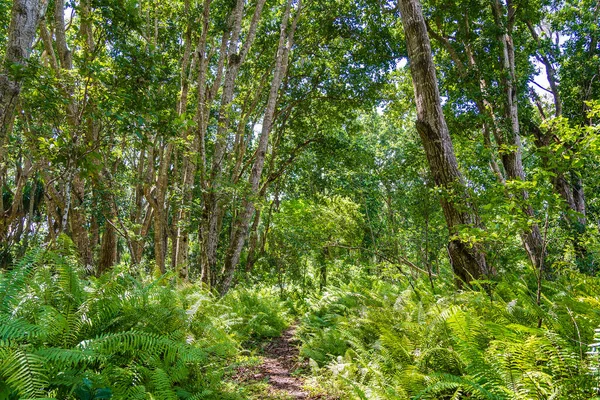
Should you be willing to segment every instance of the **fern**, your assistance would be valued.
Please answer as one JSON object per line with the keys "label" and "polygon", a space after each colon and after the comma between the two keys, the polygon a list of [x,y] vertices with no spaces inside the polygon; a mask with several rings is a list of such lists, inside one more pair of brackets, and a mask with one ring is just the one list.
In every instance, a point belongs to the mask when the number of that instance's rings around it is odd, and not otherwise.
{"label": "fern", "polygon": [[42,394],[48,382],[44,369],[44,359],[37,355],[29,353],[19,348],[3,347],[0,351],[0,376],[2,380],[18,394],[22,397],[29,397],[38,396]]}
{"label": "fern", "polygon": [[493,393],[487,390],[482,386],[467,377],[462,377],[444,374],[435,375],[434,383],[430,385],[418,395],[414,399],[437,399],[446,395],[450,395],[454,398],[472,397],[480,399],[493,400],[502,400],[507,398],[507,397]]}
{"label": "fern", "polygon": [[[528,276],[508,275],[494,285],[491,291],[469,290],[446,296],[434,295],[425,281],[417,281],[408,287],[396,286],[389,283],[364,281],[329,289],[323,296],[309,299],[307,312],[297,333],[303,343],[302,354],[320,365],[328,365],[327,372],[321,379],[358,398],[428,398],[458,399],[471,398],[494,399],[587,399],[594,396],[598,380],[590,383],[587,360],[582,355],[581,340],[592,340],[588,333],[600,324],[599,307],[589,307],[600,294],[599,279],[570,274],[545,284],[546,298],[537,306],[535,299],[535,280]],[[543,322],[542,328],[537,327],[540,318]],[[579,278],[590,284],[580,284]]]}
{"label": "fern", "polygon": [[8,314],[11,314],[19,300],[18,295],[25,288],[30,277],[33,272],[36,263],[43,254],[43,250],[39,249],[35,249],[24,256],[23,258],[11,271],[0,276],[0,312]]}
{"label": "fern", "polygon": [[[141,398],[176,399],[180,394],[189,397],[199,393],[218,393],[227,359],[237,353],[240,343],[233,338],[241,335],[233,329],[249,320],[257,308],[265,310],[252,326],[264,323],[266,317],[281,310],[279,303],[254,299],[244,306],[233,303],[231,308],[209,294],[203,310],[194,314],[186,312],[184,305],[190,303],[191,293],[207,293],[196,287],[191,292],[179,291],[169,284],[169,274],[151,281],[142,281],[129,274],[126,267],[118,267],[102,277],[83,279],[84,273],[68,249],[62,251],[33,251],[9,272],[0,275],[0,398],[54,397],[59,398],[110,396],[129,399]],[[227,323],[222,311],[245,316],[239,322]],[[202,317],[202,329],[197,325],[198,317]]]}
{"label": "fern", "polygon": [[600,392],[600,328],[596,328],[594,332],[594,337],[593,342],[589,346],[590,348],[587,354],[589,357],[589,366],[590,374],[593,378],[593,384],[597,392]]}

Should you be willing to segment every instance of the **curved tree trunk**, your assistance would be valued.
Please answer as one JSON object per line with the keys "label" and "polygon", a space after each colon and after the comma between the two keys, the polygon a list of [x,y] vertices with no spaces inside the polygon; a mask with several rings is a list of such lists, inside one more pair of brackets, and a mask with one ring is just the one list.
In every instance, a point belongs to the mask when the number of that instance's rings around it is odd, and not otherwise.
{"label": "curved tree trunk", "polygon": [[[400,0],[399,5],[406,39],[417,109],[417,119],[416,126],[424,147],[430,169],[436,184],[453,196],[442,196],[441,203],[451,239],[448,245],[449,256],[455,274],[458,280],[467,283],[482,276],[491,274],[495,271],[487,265],[484,253],[477,247],[461,241],[457,236],[460,226],[478,226],[478,220],[475,214],[470,208],[463,177],[459,170],[448,128],[443,114],[431,48],[426,26],[418,0]],[[462,200],[462,204],[457,204],[457,198]]]}

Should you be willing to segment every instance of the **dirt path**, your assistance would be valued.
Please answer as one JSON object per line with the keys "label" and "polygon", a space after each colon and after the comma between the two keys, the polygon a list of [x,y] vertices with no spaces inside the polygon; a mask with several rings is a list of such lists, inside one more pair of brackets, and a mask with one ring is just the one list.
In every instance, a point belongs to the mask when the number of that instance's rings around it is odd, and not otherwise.
{"label": "dirt path", "polygon": [[281,336],[273,339],[264,347],[260,365],[239,367],[233,379],[250,388],[253,383],[264,382],[265,386],[261,389],[259,393],[255,392],[250,398],[264,400],[323,399],[327,398],[313,393],[309,394],[303,387],[304,381],[301,377],[294,376],[293,372],[301,366],[298,360],[298,342],[294,340],[295,326],[292,326],[283,332]]}
{"label": "dirt path", "polygon": [[300,378],[292,376],[292,372],[298,367],[298,349],[293,337],[296,327],[292,326],[283,332],[282,336],[273,340],[265,348],[264,361],[260,368],[261,372],[267,377],[270,385],[275,391],[282,392],[292,399],[308,399],[309,395],[302,387],[304,381]]}

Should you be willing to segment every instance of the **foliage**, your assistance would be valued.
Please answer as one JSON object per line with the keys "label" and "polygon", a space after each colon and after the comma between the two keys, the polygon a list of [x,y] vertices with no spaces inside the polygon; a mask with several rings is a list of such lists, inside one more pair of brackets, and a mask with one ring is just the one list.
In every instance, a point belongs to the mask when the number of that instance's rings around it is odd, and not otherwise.
{"label": "foliage", "polygon": [[413,288],[401,284],[364,280],[330,288],[322,297],[314,296],[309,300],[309,310],[303,318],[298,334],[303,343],[302,354],[312,360],[313,373],[324,376],[323,380],[351,398],[362,399],[445,399],[474,398],[497,399],[587,399],[595,395],[598,383],[590,378],[590,358],[586,356],[587,344],[592,342],[594,329],[600,321],[597,299],[600,280],[569,272],[544,285],[544,298],[539,307],[535,301],[535,280],[527,273],[509,275],[499,281],[481,282],[483,288],[449,295],[433,293],[425,280],[418,281]]}
{"label": "foliage", "polygon": [[229,306],[235,313],[237,320],[232,326],[234,332],[237,339],[241,342],[254,341],[258,341],[279,336],[285,328],[289,325],[290,321],[287,315],[287,311],[271,289],[255,287],[253,288],[241,288],[229,294],[223,299],[223,303]]}
{"label": "foliage", "polygon": [[[598,396],[598,354],[586,354],[600,323],[600,178],[592,172],[600,169],[600,4],[597,0],[455,1],[419,0],[430,39],[446,134],[442,145],[416,130],[415,94],[410,71],[420,66],[408,59],[398,2],[375,0],[68,0],[22,0],[48,6],[23,63],[5,63],[9,41],[23,42],[16,27],[22,11],[18,1],[0,0],[0,281],[0,398],[105,399],[223,399],[244,397],[227,382],[241,355],[252,357],[298,319],[302,354],[321,383],[337,390],[342,398],[379,399],[582,399]],[[460,289],[453,280],[457,263],[449,258],[449,241],[485,259],[491,274]],[[436,172],[435,153],[441,148],[458,164]]]}
{"label": "foliage", "polygon": [[278,335],[287,323],[277,298],[267,292],[233,292],[222,300],[195,286],[175,290],[173,277],[168,274],[155,279],[135,277],[125,264],[98,278],[82,278],[82,272],[70,250],[50,250],[38,249],[27,254],[17,266],[0,275],[0,398],[50,397],[59,399],[148,398],[224,398],[229,396],[222,392],[222,381],[226,367],[237,353],[241,342]]}
{"label": "foliage", "polygon": [[282,269],[291,281],[306,284],[307,277],[315,277],[319,273],[308,267],[330,262],[332,257],[340,263],[345,257],[351,259],[353,254],[361,243],[361,235],[363,227],[363,219],[358,205],[351,200],[340,196],[323,197],[312,201],[308,199],[297,199],[282,202],[278,211],[273,217],[272,227],[265,251],[268,255],[269,264]]}

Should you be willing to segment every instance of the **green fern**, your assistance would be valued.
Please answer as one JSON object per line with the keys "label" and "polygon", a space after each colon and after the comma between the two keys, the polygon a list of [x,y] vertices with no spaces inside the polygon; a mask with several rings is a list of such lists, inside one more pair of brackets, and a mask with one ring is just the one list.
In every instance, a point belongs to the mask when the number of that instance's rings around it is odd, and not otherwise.
{"label": "green fern", "polygon": [[[0,398],[54,397],[63,399],[78,398],[139,398],[175,399],[181,396],[190,397],[200,393],[218,393],[227,359],[237,353],[240,343],[232,338],[240,336],[234,329],[237,323],[221,326],[223,313],[216,312],[229,308],[208,294],[209,301],[202,310],[203,328],[198,330],[197,315],[186,312],[187,297],[207,292],[197,287],[187,291],[180,291],[172,287],[169,274],[151,281],[135,279],[125,266],[118,266],[110,273],[98,278],[82,279],[83,272],[68,249],[57,251],[34,250],[10,271],[0,275]],[[250,316],[255,308],[271,309],[267,301],[257,300],[252,306],[226,312]]]}
{"label": "green fern", "polygon": [[7,346],[9,347],[2,346],[0,350],[0,379],[9,387],[13,389],[15,393],[22,397],[30,397],[39,396],[43,394],[48,381],[45,371],[44,364],[45,360],[41,357],[37,355],[29,353],[17,347]]}
{"label": "green fern", "polygon": [[[492,291],[468,290],[446,296],[434,295],[424,280],[407,287],[396,286],[389,283],[364,281],[329,289],[324,296],[309,299],[307,312],[297,333],[303,343],[302,354],[328,367],[323,377],[328,386],[341,388],[349,397],[370,399],[401,398],[463,399],[470,398],[495,399],[586,399],[595,396],[596,381],[590,383],[587,360],[581,346],[582,340],[591,340],[589,334],[600,322],[600,308],[594,299],[600,297],[600,280],[570,273],[544,285],[546,296],[539,306],[535,299],[535,281],[529,276],[508,275],[493,285]],[[341,339],[340,350],[332,351],[332,346]],[[324,336],[327,331],[335,332],[335,336]],[[541,318],[542,328],[536,327]]]}

